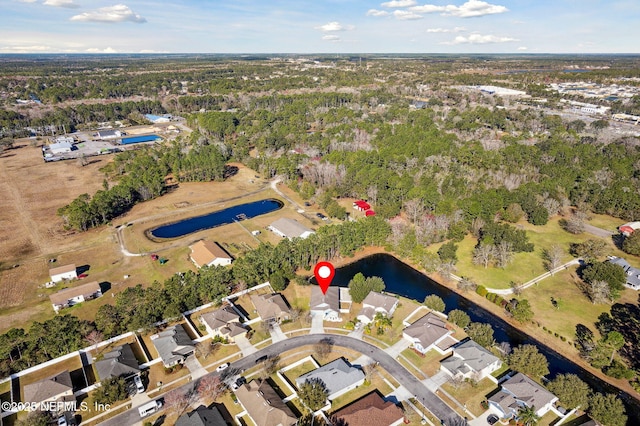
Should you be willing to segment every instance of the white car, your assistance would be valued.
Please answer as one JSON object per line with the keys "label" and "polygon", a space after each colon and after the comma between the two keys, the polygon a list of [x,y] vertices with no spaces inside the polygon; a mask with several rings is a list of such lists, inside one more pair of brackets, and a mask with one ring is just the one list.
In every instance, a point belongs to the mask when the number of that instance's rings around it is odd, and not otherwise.
{"label": "white car", "polygon": [[135,375],[137,376],[134,376],[134,381],[138,393],[142,393],[146,390],[145,389],[140,376],[139,375]]}
{"label": "white car", "polygon": [[229,367],[230,364],[228,362],[223,364],[222,364],[217,367],[216,370],[218,372],[220,372],[224,370]]}

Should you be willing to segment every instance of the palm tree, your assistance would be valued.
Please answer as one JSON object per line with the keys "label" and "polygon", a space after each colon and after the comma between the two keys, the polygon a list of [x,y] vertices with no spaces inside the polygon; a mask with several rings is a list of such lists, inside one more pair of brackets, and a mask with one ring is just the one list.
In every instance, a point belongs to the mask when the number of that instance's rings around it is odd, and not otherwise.
{"label": "palm tree", "polygon": [[534,426],[539,422],[540,418],[536,413],[535,407],[521,406],[518,412],[518,419],[523,425],[528,426]]}

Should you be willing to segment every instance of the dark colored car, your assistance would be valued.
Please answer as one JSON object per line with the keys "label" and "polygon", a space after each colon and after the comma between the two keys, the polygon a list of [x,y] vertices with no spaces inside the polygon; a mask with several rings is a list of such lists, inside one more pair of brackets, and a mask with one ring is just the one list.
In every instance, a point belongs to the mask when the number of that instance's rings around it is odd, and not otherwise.
{"label": "dark colored car", "polygon": [[493,414],[492,414],[487,417],[487,423],[490,425],[494,425],[497,421],[498,423],[499,418],[497,415]]}

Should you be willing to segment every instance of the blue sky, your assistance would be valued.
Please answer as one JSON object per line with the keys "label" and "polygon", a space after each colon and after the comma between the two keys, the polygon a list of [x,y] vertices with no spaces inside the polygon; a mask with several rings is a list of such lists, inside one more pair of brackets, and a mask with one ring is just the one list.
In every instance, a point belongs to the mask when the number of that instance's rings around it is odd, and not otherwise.
{"label": "blue sky", "polygon": [[408,53],[640,53],[640,0],[400,0],[378,1],[350,0],[175,0],[167,1],[145,0],[0,0],[0,12],[3,18],[0,27],[0,53],[152,53],[159,52],[182,53],[321,53],[325,52]]}

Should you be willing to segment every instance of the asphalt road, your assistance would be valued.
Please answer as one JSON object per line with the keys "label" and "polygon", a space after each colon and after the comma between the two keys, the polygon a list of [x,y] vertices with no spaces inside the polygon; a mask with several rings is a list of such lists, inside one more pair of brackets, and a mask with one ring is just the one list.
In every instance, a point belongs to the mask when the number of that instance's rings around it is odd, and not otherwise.
{"label": "asphalt road", "polygon": [[[448,423],[447,420],[459,420],[460,416],[441,400],[413,375],[398,362],[384,351],[364,341],[343,335],[323,334],[315,334],[294,337],[275,343],[253,354],[247,356],[231,364],[228,370],[232,369],[240,373],[256,365],[256,360],[281,354],[287,351],[303,346],[317,343],[323,339],[329,339],[336,346],[352,349],[368,356],[378,362],[380,366],[388,372],[436,416]],[[100,424],[107,426],[131,425],[144,420],[140,418],[137,406]],[[193,389],[195,383],[191,382],[181,387],[184,391]],[[214,375],[220,373],[208,373]]]}

